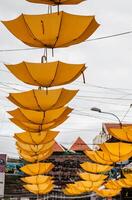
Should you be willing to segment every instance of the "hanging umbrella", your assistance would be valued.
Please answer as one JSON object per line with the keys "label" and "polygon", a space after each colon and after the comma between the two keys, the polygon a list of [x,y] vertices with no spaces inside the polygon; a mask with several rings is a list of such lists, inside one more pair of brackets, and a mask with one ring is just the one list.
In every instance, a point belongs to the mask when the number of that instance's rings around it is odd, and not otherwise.
{"label": "hanging umbrella", "polygon": [[85,189],[85,191],[89,191],[94,189],[92,188],[96,188],[101,186],[104,182],[104,180],[99,180],[101,181],[76,181],[75,184],[78,189],[79,186],[79,189],[82,185]]}
{"label": "hanging umbrella", "polygon": [[28,175],[34,176],[35,175],[39,175],[47,173],[53,169],[54,165],[51,163],[39,163],[41,162],[38,163],[28,164],[20,168],[21,171]]}
{"label": "hanging umbrella", "polygon": [[60,132],[54,131],[47,130],[49,131],[33,132],[28,132],[16,133],[14,136],[14,138],[23,143],[28,144],[34,145],[45,144],[53,140],[54,140],[54,139],[58,134]]}
{"label": "hanging umbrella", "polygon": [[99,173],[111,170],[113,167],[114,166],[104,165],[98,164],[89,162],[85,162],[81,164],[80,164],[83,169],[89,172],[94,173]]}
{"label": "hanging umbrella", "polygon": [[63,189],[63,193],[66,195],[70,195],[74,196],[79,195],[82,193],[79,189],[80,188],[77,189],[65,187],[67,188]]}
{"label": "hanging umbrella", "polygon": [[107,154],[111,154],[111,155],[119,157],[127,156],[129,156],[127,157],[132,156],[132,144],[120,142],[116,142],[114,143],[104,143],[99,145],[103,151],[107,153]]}
{"label": "hanging umbrella", "polygon": [[119,189],[114,190],[110,189],[106,189],[98,190],[100,189],[95,189],[95,191],[97,194],[98,195],[102,197],[111,197],[115,196],[119,194],[121,190]]}
{"label": "hanging umbrella", "polygon": [[132,142],[132,126],[124,126],[121,128],[109,128],[109,134],[118,139],[123,141]]}
{"label": "hanging umbrella", "polygon": [[78,4],[86,0],[25,0],[32,3],[38,3],[43,4],[54,5],[52,6],[60,4],[61,5],[71,5]]}
{"label": "hanging umbrella", "polygon": [[80,178],[86,181],[90,181],[95,182],[106,179],[108,176],[101,174],[95,174],[84,172],[80,173],[79,174]]}
{"label": "hanging umbrella", "polygon": [[132,180],[130,179],[124,178],[119,179],[117,180],[117,184],[121,187],[126,188],[131,188],[132,186]]}
{"label": "hanging umbrella", "polygon": [[51,148],[50,150],[46,152],[41,154],[42,153],[38,154],[34,155],[36,156],[31,156],[26,154],[22,152],[22,150],[19,151],[20,156],[25,160],[29,162],[33,162],[32,163],[41,161],[45,160],[51,156],[53,152],[53,151]]}
{"label": "hanging umbrella", "polygon": [[[69,64],[58,61],[57,62],[43,63],[33,63],[23,62],[18,64],[12,65],[6,65],[6,66],[17,78],[26,83],[32,85],[43,87],[49,87],[62,85],[70,83],[76,79],[83,73],[86,68],[84,64]],[[70,70],[70,74],[69,72]]]}
{"label": "hanging umbrella", "polygon": [[[86,156],[92,160],[93,161],[97,163],[104,164],[105,165],[109,165],[113,164],[113,161],[110,159],[109,161],[104,159],[104,156],[102,154],[104,152],[100,151],[94,151],[90,150],[92,151],[87,150],[85,151],[84,151]],[[101,157],[100,155],[100,153],[102,155]],[[99,156],[98,154],[99,153]]]}
{"label": "hanging umbrella", "polygon": [[105,182],[105,187],[108,189],[113,189],[113,190],[117,189],[121,189],[122,187],[118,184],[116,180],[108,180],[106,184]]}
{"label": "hanging umbrella", "polygon": [[21,178],[22,181],[29,184],[39,184],[50,183],[48,184],[53,183],[53,179],[52,181],[53,177],[49,176],[39,175],[36,176],[32,176]]}
{"label": "hanging umbrella", "polygon": [[19,150],[25,151],[25,154],[29,155],[36,154],[44,153],[51,149],[52,148],[53,148],[54,143],[55,145],[55,140],[51,141],[49,143],[37,145],[31,145],[19,142],[19,141],[16,142],[16,146],[17,146]]}
{"label": "hanging umbrella", "polygon": [[93,34],[96,29],[97,29],[99,25],[96,21],[94,16],[83,16],[66,13],[62,11],[63,12],[50,14],[36,15],[26,15],[22,14],[17,18],[13,20],[9,21],[2,21],[2,22],[11,33],[16,37],[26,44],[33,47],[38,47],[42,48],[45,47],[52,48],[65,47],[79,43],[84,41]]}
{"label": "hanging umbrella", "polygon": [[24,130],[31,132],[38,132],[48,130],[56,127],[63,123],[64,121],[68,119],[68,116],[64,117],[63,117],[53,122],[46,124],[39,124],[41,125],[37,124],[30,123],[24,122],[22,122],[14,118],[11,118],[10,121],[11,121],[16,124],[16,125]]}
{"label": "hanging umbrella", "polygon": [[132,173],[127,173],[123,172],[123,174],[125,177],[125,178],[130,180],[131,179],[132,181]]}
{"label": "hanging umbrella", "polygon": [[23,185],[24,188],[31,192],[35,194],[46,194],[53,190],[54,186],[54,185],[50,183],[51,184],[43,183],[45,184],[41,184],[35,185],[37,184],[31,184]]}
{"label": "hanging umbrella", "polygon": [[[75,90],[58,89],[54,90],[49,90],[48,93],[44,90],[31,90],[26,92],[18,93],[10,93],[9,97],[8,98],[9,100],[18,106],[22,108],[29,109],[29,110],[44,111],[51,109],[56,109],[62,107],[66,104],[75,96],[78,91],[76,90]],[[30,101],[26,101],[29,99],[30,99]]]}

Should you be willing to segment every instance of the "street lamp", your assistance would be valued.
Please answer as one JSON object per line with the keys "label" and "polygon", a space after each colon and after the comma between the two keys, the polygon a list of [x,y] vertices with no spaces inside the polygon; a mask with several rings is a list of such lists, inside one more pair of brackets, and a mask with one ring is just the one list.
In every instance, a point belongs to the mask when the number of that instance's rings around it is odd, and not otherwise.
{"label": "street lamp", "polygon": [[92,107],[91,110],[92,111],[98,112],[101,113],[108,114],[113,116],[118,120],[120,127],[121,128],[122,128],[122,124],[118,116],[117,116],[113,113],[109,112],[105,112],[101,110],[101,109],[96,107]]}

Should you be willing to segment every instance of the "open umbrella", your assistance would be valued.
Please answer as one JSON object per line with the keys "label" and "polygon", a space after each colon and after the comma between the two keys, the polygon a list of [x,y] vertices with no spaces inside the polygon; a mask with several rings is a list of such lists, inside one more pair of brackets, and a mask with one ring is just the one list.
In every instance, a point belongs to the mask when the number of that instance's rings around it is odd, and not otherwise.
{"label": "open umbrella", "polygon": [[71,5],[78,4],[86,0],[25,0],[32,3],[38,3],[43,4],[54,5],[52,6],[60,4],[61,5]]}
{"label": "open umbrella", "polygon": [[93,32],[97,29],[99,25],[96,21],[94,16],[83,16],[66,13],[62,11],[63,12],[57,13],[50,14],[34,15],[26,15],[22,14],[17,18],[13,20],[9,21],[2,21],[2,22],[12,34],[26,44],[33,47],[38,47],[42,48],[45,47],[52,48],[65,47],[79,43],[84,41],[93,34]]}
{"label": "open umbrella", "polygon": [[113,190],[117,189],[121,189],[122,187],[118,184],[116,180],[110,180],[112,179],[109,180],[104,184],[107,189],[113,189]]}
{"label": "open umbrella", "polygon": [[99,173],[108,171],[112,169],[113,167],[114,166],[104,165],[103,165],[95,163],[87,162],[85,162],[79,165],[85,170],[92,173]]}
{"label": "open umbrella", "polygon": [[21,171],[28,175],[35,176],[33,175],[38,175],[45,174],[52,170],[54,166],[52,163],[43,163],[39,162],[39,163],[28,164],[20,168]]}
{"label": "open umbrella", "polygon": [[[29,109],[29,110],[44,111],[51,109],[56,109],[62,107],[66,104],[75,96],[78,91],[76,90],[58,89],[54,90],[49,90],[48,93],[44,90],[31,90],[26,92],[18,93],[10,93],[9,97],[8,98],[9,100],[18,106],[22,108]],[[30,99],[30,101],[27,100]]]}
{"label": "open umbrella", "polygon": [[84,172],[80,173],[79,174],[80,178],[86,181],[90,181],[95,182],[106,179],[108,177],[106,175],[100,174],[95,174]]}
{"label": "open umbrella", "polygon": [[97,194],[98,195],[102,197],[112,197],[118,195],[120,193],[121,189],[114,189],[116,190],[110,189],[105,189],[99,190],[101,189],[95,189],[95,191]]}
{"label": "open umbrella", "polygon": [[52,181],[53,177],[49,176],[39,175],[36,176],[32,176],[21,178],[22,181],[29,184],[39,184],[50,183],[48,184],[53,183],[53,179]]}
{"label": "open umbrella", "polygon": [[57,62],[43,63],[33,63],[23,62],[18,64],[12,65],[6,65],[7,68],[20,80],[28,84],[43,87],[49,87],[62,85],[70,83],[76,79],[83,73],[86,68],[84,64],[69,64],[58,61]]}
{"label": "open umbrella", "polygon": [[53,131],[47,130],[49,131],[33,132],[28,132],[16,133],[14,136],[14,138],[23,143],[33,145],[45,144],[53,140],[54,140],[54,139],[58,134],[60,132],[54,131]]}

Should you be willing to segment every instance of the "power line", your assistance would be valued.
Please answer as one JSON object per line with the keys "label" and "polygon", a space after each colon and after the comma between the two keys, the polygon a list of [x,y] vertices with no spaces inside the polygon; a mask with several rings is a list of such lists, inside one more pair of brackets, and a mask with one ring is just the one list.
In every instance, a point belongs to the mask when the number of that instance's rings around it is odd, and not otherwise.
{"label": "power line", "polygon": [[[117,37],[125,35],[132,34],[132,31],[131,30],[129,31],[119,33],[106,36],[99,37],[97,38],[89,39],[83,42],[97,41],[98,40],[107,39],[115,37]],[[0,49],[0,52],[6,52],[21,51],[29,51],[33,50],[42,49],[42,48],[31,47],[29,48],[25,48],[21,49],[23,48],[9,49]]]}

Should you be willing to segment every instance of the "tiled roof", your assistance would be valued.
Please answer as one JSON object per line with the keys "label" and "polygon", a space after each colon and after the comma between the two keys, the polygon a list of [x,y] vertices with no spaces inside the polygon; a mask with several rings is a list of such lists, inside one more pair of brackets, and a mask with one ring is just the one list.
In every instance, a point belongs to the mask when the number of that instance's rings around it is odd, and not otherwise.
{"label": "tiled roof", "polygon": [[91,150],[83,140],[79,137],[77,139],[70,148],[70,150],[74,151],[78,151]]}

